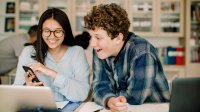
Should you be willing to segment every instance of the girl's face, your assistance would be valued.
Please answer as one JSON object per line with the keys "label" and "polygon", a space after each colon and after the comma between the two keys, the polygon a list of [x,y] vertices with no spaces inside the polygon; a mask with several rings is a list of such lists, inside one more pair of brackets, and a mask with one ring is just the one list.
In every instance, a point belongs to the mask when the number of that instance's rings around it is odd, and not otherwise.
{"label": "girl's face", "polygon": [[52,18],[45,20],[44,24],[43,22],[42,33],[42,37],[46,44],[48,45],[49,49],[53,49],[58,48],[60,47],[64,39],[64,31],[62,27],[57,21]]}

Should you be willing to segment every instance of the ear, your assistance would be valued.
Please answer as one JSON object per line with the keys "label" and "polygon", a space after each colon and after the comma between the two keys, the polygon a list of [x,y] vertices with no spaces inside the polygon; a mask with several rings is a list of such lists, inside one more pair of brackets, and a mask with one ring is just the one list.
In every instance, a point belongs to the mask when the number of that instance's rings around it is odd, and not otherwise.
{"label": "ear", "polygon": [[124,35],[121,33],[119,33],[119,34],[115,39],[116,44],[121,44],[119,43],[123,42]]}

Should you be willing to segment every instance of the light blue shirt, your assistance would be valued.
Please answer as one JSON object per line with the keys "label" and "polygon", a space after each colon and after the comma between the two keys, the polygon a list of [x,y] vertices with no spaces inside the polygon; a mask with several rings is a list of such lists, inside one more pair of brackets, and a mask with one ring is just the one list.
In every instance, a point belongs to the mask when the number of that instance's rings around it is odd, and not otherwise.
{"label": "light blue shirt", "polygon": [[[67,100],[75,102],[78,101],[82,101],[86,99],[88,95],[90,87],[89,84],[89,65],[86,58],[84,51],[81,47],[77,46],[72,46],[74,47],[69,47],[64,55],[57,64],[48,51],[45,60],[45,66],[56,71],[57,73],[55,80],[48,76],[43,74],[37,74],[37,78],[38,77],[40,81],[44,82],[44,86],[47,86],[51,88],[54,95],[56,101],[63,101]],[[33,46],[28,46],[23,49],[23,50],[19,58],[18,67],[17,65],[16,79],[15,77],[14,85],[23,85],[25,81],[25,77],[24,76],[25,72],[22,67],[22,66],[32,62],[36,62],[37,61],[30,57],[35,53]]]}

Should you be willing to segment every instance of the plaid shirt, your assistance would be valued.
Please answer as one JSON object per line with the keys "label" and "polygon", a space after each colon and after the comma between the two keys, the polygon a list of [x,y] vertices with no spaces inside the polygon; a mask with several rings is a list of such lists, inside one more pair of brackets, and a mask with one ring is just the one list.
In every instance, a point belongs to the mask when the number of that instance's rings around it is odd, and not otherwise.
{"label": "plaid shirt", "polygon": [[98,58],[96,52],[93,52],[93,81],[92,87],[93,89],[93,95],[94,101],[98,104],[105,106],[108,97],[117,96],[121,95],[126,97],[128,103],[134,105],[141,104],[145,102],[165,102],[169,101],[170,96],[168,83],[165,76],[161,63],[157,55],[157,50],[148,42],[144,39],[139,37],[132,33],[129,33],[123,47],[119,53],[116,57],[110,57],[106,59],[102,60]]}

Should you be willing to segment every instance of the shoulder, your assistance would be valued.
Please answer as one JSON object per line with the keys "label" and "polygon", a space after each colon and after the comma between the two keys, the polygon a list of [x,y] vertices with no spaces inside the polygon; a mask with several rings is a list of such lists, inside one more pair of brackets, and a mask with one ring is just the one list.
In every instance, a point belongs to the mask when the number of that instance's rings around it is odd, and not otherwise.
{"label": "shoulder", "polygon": [[22,52],[22,54],[31,54],[35,52],[35,50],[33,46],[32,45],[30,46],[25,46]]}
{"label": "shoulder", "polygon": [[82,47],[75,45],[76,46],[71,46],[69,47],[70,51],[75,53],[84,52],[84,49]]}
{"label": "shoulder", "polygon": [[150,44],[146,39],[137,35],[136,35],[133,33],[130,37],[127,43],[132,43],[130,44],[136,46],[141,45],[145,45]]}
{"label": "shoulder", "polygon": [[129,47],[136,50],[142,51],[146,50],[144,51],[149,51],[151,49],[155,49],[155,48],[149,41],[144,38],[134,34],[133,33],[127,43]]}
{"label": "shoulder", "polygon": [[129,39],[126,44],[125,47],[125,49],[130,56],[132,57],[135,56],[133,57],[138,57],[144,54],[156,54],[157,52],[156,48],[147,40],[144,38],[139,36],[132,33],[132,34],[129,38]]}

